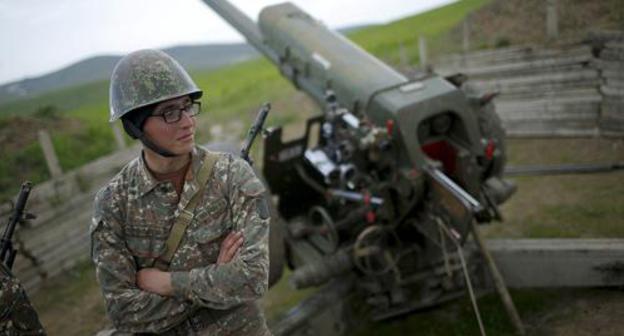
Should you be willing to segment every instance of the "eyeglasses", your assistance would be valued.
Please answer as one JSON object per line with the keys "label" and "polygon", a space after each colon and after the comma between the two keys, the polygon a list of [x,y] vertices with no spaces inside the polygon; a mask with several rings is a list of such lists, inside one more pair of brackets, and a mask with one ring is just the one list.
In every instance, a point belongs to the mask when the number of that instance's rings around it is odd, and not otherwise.
{"label": "eyeglasses", "polygon": [[165,122],[170,124],[178,122],[182,117],[182,113],[185,112],[189,117],[193,117],[201,112],[201,102],[195,101],[181,108],[172,107],[160,113],[151,115],[153,117],[162,117]]}

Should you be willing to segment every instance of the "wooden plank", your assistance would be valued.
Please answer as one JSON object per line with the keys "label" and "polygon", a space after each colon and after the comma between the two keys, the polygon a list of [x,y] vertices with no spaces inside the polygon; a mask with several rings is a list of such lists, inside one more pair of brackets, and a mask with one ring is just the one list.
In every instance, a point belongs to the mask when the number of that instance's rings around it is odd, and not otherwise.
{"label": "wooden plank", "polygon": [[623,90],[619,88],[615,88],[611,86],[607,86],[603,85],[600,88],[601,92],[606,95],[609,96],[613,96],[620,97],[624,96],[624,92]]}
{"label": "wooden plank", "polygon": [[624,71],[617,71],[609,69],[607,69],[601,71],[601,77],[606,78],[607,80],[611,79],[618,80],[624,80]]}
{"label": "wooden plank", "polygon": [[510,100],[508,101],[500,99],[496,99],[494,103],[497,108],[502,107],[507,108],[511,107],[526,108],[527,110],[551,106],[557,106],[568,105],[572,108],[581,104],[598,104],[602,102],[602,98],[600,94],[596,93],[594,94],[589,94],[581,96],[573,96],[557,95],[543,99],[515,100]]}
{"label": "wooden plank", "polygon": [[[67,251],[73,249],[83,243],[89,244],[90,240],[87,233],[82,234],[77,234],[72,237],[68,237],[62,244],[54,245],[52,249],[48,250],[45,254],[38,255],[38,259],[40,263],[40,265],[47,269],[49,262],[65,255]],[[16,267],[15,272],[20,275],[23,272],[30,272],[29,270],[33,269],[32,265],[28,262],[24,262],[18,267]]]}
{"label": "wooden plank", "polygon": [[528,63],[520,64],[513,64],[501,66],[495,66],[475,68],[466,67],[444,68],[434,67],[435,72],[443,76],[454,75],[452,74],[461,73],[466,75],[471,79],[484,79],[500,77],[521,76],[551,72],[576,71],[588,68],[587,62],[583,62],[579,60],[578,62],[562,62],[559,64],[543,64],[534,66]]}
{"label": "wooden plank", "polygon": [[577,88],[572,87],[568,88],[555,90],[549,90],[545,88],[542,90],[531,90],[527,89],[525,92],[518,90],[502,92],[501,95],[496,97],[496,101],[505,102],[525,102],[546,100],[553,99],[561,99],[567,97],[584,97],[599,93],[597,87],[593,88],[587,88],[583,87]]}
{"label": "wooden plank", "polygon": [[597,128],[577,129],[553,129],[549,128],[545,129],[535,129],[519,128],[517,129],[507,129],[506,136],[510,138],[527,138],[544,137],[563,138],[568,137],[572,138],[581,137],[596,137],[605,134]]}
{"label": "wooden plank", "polygon": [[62,170],[60,166],[59,161],[53,146],[51,138],[47,130],[38,130],[38,137],[40,145],[43,151],[46,162],[50,175],[54,178],[60,177],[62,174]]}
{"label": "wooden plank", "polygon": [[624,62],[609,61],[595,58],[591,61],[591,65],[604,71],[616,71],[614,72],[624,71]]}
{"label": "wooden plank", "polygon": [[575,71],[558,71],[546,73],[528,74],[529,75],[522,74],[518,76],[508,77],[503,77],[490,79],[474,80],[469,81],[472,83],[495,83],[502,86],[529,85],[539,84],[545,82],[552,83],[569,82],[573,82],[589,80],[594,80],[601,77],[598,70],[589,68],[582,68]]}
{"label": "wooden plank", "polygon": [[465,54],[456,54],[446,55],[438,58],[435,63],[438,64],[459,64],[464,62],[465,60],[475,62],[483,61],[481,63],[491,62],[496,59],[504,59],[507,57],[517,57],[520,55],[531,54],[533,51],[533,47],[529,46],[513,46],[513,47],[494,49],[488,50],[476,51]]}
{"label": "wooden plank", "polygon": [[624,130],[616,131],[601,129],[600,134],[601,137],[608,138],[614,138],[618,139],[624,137]]}
{"label": "wooden plank", "polygon": [[563,94],[567,91],[575,91],[598,92],[598,88],[602,82],[597,76],[593,78],[581,79],[565,81],[550,81],[546,80],[542,81],[537,80],[534,82],[522,82],[490,80],[482,80],[474,82],[474,86],[481,91],[487,92],[496,91],[502,94],[515,95],[513,94],[540,95],[551,94],[549,95]]}
{"label": "wooden plank", "polygon": [[548,119],[554,119],[577,118],[585,116],[598,115],[601,108],[600,102],[582,101],[567,103],[556,103],[551,100],[542,100],[541,103],[518,103],[518,101],[514,101],[506,103],[502,101],[495,102],[496,113],[503,118],[518,117],[528,117]]}
{"label": "wooden plank", "polygon": [[537,287],[585,287],[608,286],[624,286],[624,267],[621,262],[624,258],[624,239],[502,239],[487,241],[487,246],[495,260],[508,286],[514,288]]}
{"label": "wooden plank", "polygon": [[610,49],[606,48],[608,49],[603,49],[600,54],[600,59],[602,59],[608,61],[624,61],[624,52],[617,50]]}
{"label": "wooden plank", "polygon": [[603,99],[603,104],[613,105],[616,106],[624,104],[624,97],[622,96],[604,96]]}
{"label": "wooden plank", "polygon": [[[624,89],[622,89],[624,86],[624,78],[622,79],[605,79],[604,82],[604,86],[611,87],[614,89],[618,89],[618,88],[624,92]],[[623,96],[624,94],[624,93],[622,94]]]}
{"label": "wooden plank", "polygon": [[70,222],[70,224],[56,225],[49,230],[47,230],[47,235],[50,239],[42,241],[39,236],[36,240],[34,239],[26,243],[32,253],[36,256],[40,256],[45,255],[58,248],[58,246],[62,246],[67,240],[75,236],[83,236],[88,233],[90,213],[80,214],[80,219],[84,219],[83,223],[78,223],[75,221]]}
{"label": "wooden plank", "polygon": [[602,110],[612,113],[624,113],[624,101],[613,100],[609,100],[605,99],[601,104]]}
{"label": "wooden plank", "polygon": [[35,256],[40,256],[51,250],[56,246],[61,245],[68,239],[76,235],[81,235],[87,232],[90,223],[91,211],[86,209],[83,211],[75,211],[67,214],[67,216],[63,216],[54,221],[50,222],[46,225],[20,232],[20,234],[28,251]]}
{"label": "wooden plank", "polygon": [[605,45],[607,49],[617,49],[623,52],[624,52],[624,33],[622,36],[623,38],[618,41],[614,40],[606,43]]}
{"label": "wooden plank", "polygon": [[606,132],[616,132],[620,135],[624,134],[624,118],[619,118],[615,119],[607,117],[603,118],[599,121],[599,127]]}
{"label": "wooden plank", "polygon": [[[65,271],[69,270],[79,263],[88,260],[88,252],[78,249],[76,249],[73,257],[67,257],[59,260],[50,264],[51,268],[47,278],[48,279],[57,275]],[[29,293],[33,293],[37,291],[46,281],[40,277],[30,277],[27,281],[23,282],[25,288]]]}
{"label": "wooden plank", "polygon": [[57,249],[65,244],[67,240],[77,236],[83,237],[88,234],[88,230],[91,215],[90,211],[86,211],[75,215],[75,219],[69,220],[62,218],[46,226],[27,236],[21,235],[27,238],[25,242],[26,247],[32,255],[40,259],[47,254],[52,253]]}
{"label": "wooden plank", "polygon": [[601,117],[604,118],[608,118],[614,120],[619,120],[624,123],[624,105],[607,105],[603,104],[601,107]]}
{"label": "wooden plank", "polygon": [[502,113],[498,112],[501,119],[502,119],[503,123],[507,123],[515,121],[526,121],[547,122],[552,121],[557,122],[580,121],[589,121],[595,125],[597,120],[599,117],[599,108],[586,111],[578,111],[570,113],[563,112],[556,114],[553,113],[545,115],[537,111],[509,111]]}
{"label": "wooden plank", "polygon": [[595,120],[555,120],[553,121],[533,119],[531,120],[511,120],[513,121],[503,120],[503,125],[508,132],[521,131],[529,133],[533,132],[538,133],[561,134],[579,132],[584,132],[589,130],[593,131],[599,129]]}
{"label": "wooden plank", "polygon": [[532,85],[498,85],[492,82],[488,83],[480,83],[474,86],[481,92],[499,92],[500,94],[496,100],[529,100],[538,99],[541,97],[554,97],[585,96],[599,93],[598,89],[600,84],[600,80],[596,78],[591,80],[575,82],[565,82],[553,83],[545,82]]}
{"label": "wooden plank", "polygon": [[[46,256],[45,261],[42,265],[43,270],[47,273],[47,278],[52,277],[67,269],[63,266],[74,264],[77,260],[85,260],[89,258],[89,241],[86,239],[74,239],[70,241],[65,249],[58,251],[54,254],[49,256]],[[37,279],[40,279],[39,271],[31,267],[15,273],[18,278],[25,284],[33,281],[37,282]]]}
{"label": "wooden plank", "polygon": [[590,46],[584,45],[567,47],[559,49],[539,49],[535,47],[528,46],[524,47],[515,47],[479,52],[474,52],[467,54],[456,54],[440,58],[433,63],[439,66],[453,66],[476,67],[488,65],[522,62],[544,59],[556,58],[566,56],[591,55],[592,51]]}
{"label": "wooden plank", "polygon": [[619,81],[615,82],[611,82],[605,85],[601,85],[601,91],[608,94],[609,92],[612,95],[624,96],[624,81]]}
{"label": "wooden plank", "polygon": [[576,66],[588,61],[593,57],[591,54],[585,55],[557,58],[540,60],[514,63],[498,65],[486,66],[478,68],[469,68],[464,72],[469,76],[508,75],[519,73],[535,72],[540,71],[552,71],[563,68],[567,69],[568,66]]}

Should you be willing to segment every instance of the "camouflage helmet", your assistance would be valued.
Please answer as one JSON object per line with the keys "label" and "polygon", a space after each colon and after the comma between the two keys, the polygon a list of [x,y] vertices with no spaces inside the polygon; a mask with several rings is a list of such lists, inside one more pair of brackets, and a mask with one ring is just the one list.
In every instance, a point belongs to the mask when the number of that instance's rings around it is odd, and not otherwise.
{"label": "camouflage helmet", "polygon": [[201,98],[202,92],[178,62],[162,51],[146,49],[134,52],[127,55],[118,62],[113,71],[110,83],[110,122],[115,121],[132,110],[170,99],[188,95],[193,99]]}

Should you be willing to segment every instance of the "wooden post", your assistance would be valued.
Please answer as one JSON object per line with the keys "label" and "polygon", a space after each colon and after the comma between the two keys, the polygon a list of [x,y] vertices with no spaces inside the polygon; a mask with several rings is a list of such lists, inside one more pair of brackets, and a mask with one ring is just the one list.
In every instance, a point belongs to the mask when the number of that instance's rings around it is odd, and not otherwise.
{"label": "wooden post", "polygon": [[481,236],[476,224],[473,222],[471,225],[473,236],[478,247],[485,261],[486,268],[488,269],[493,281],[495,288],[499,295],[509,318],[510,318],[511,322],[515,329],[517,335],[526,335],[526,331],[517,311],[517,310],[505,284],[504,280],[499,271]]}
{"label": "wooden post", "polygon": [[116,143],[119,150],[122,150],[126,148],[126,145],[122,130],[120,128],[119,124],[115,123],[112,127],[113,132]]}
{"label": "wooden post", "polygon": [[399,47],[399,52],[400,66],[404,68],[408,67],[409,65],[409,61],[406,49],[404,44],[400,42]]}
{"label": "wooden post", "polygon": [[52,142],[51,138],[47,130],[38,130],[38,138],[45,157],[48,168],[53,179],[62,175],[62,170],[59,163],[58,158],[55,152]]}
{"label": "wooden post", "polygon": [[470,28],[469,21],[468,17],[464,20],[463,25],[463,32],[462,51],[465,53],[469,51],[469,46]]}
{"label": "wooden post", "polygon": [[558,38],[558,9],[557,0],[547,0],[546,3],[547,8],[546,13],[546,22],[547,36],[549,40],[553,40]]}
{"label": "wooden post", "polygon": [[420,34],[419,39],[419,48],[420,66],[424,68],[428,64],[427,59],[427,51],[426,38]]}

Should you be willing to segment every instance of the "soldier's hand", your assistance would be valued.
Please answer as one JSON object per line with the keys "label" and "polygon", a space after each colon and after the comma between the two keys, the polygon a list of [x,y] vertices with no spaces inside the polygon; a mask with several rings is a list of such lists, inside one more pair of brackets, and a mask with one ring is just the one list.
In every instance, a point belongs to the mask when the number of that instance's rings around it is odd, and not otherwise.
{"label": "soldier's hand", "polygon": [[217,263],[218,265],[227,263],[231,261],[239,250],[243,243],[244,238],[241,230],[237,232],[230,232],[221,244],[219,255],[217,259]]}
{"label": "soldier's hand", "polygon": [[136,278],[137,286],[143,290],[158,294],[165,296],[171,296],[173,293],[173,289],[171,281],[171,274],[168,272],[164,272],[158,269],[154,268],[145,268],[136,273]]}

